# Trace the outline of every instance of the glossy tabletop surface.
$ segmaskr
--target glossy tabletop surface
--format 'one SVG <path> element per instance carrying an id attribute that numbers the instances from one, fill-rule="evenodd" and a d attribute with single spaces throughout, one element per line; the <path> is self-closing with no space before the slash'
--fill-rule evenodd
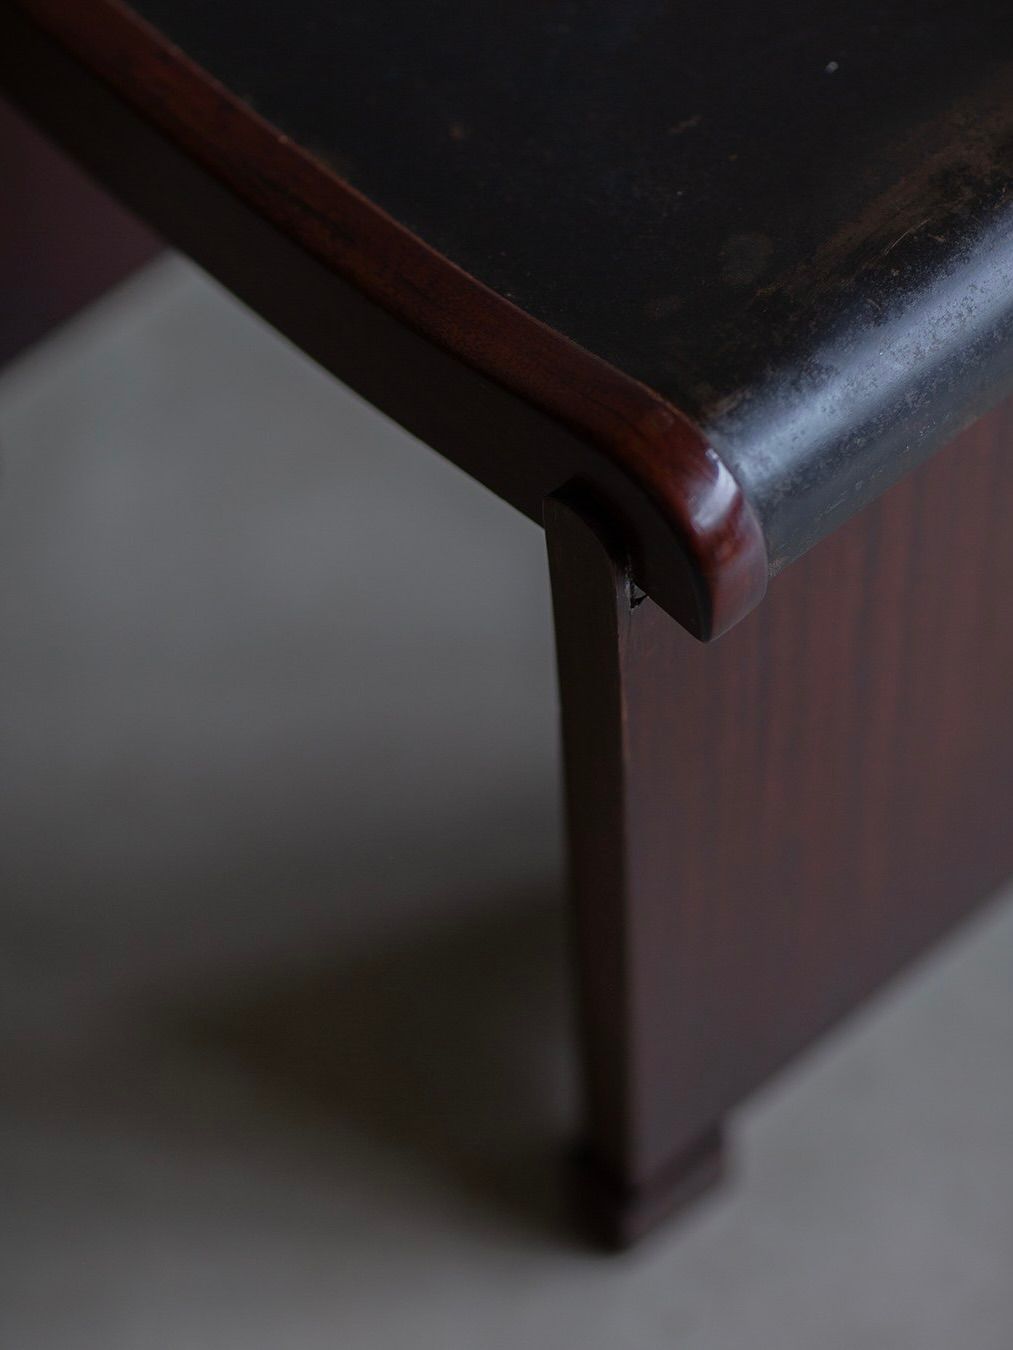
<path id="1" fill-rule="evenodd" d="M 292 0 L 284 5 L 256 0 L 135 0 L 133 7 L 237 95 L 423 240 L 521 308 L 661 394 L 696 421 L 740 482 L 762 522 L 773 571 L 799 553 L 1013 387 L 1013 10 L 1007 0 L 843 0 L 832 6 L 786 0 L 455 0 Z"/>

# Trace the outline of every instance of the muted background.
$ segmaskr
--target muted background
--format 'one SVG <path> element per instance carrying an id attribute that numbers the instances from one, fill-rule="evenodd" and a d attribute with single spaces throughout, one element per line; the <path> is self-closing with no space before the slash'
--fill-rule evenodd
<path id="1" fill-rule="evenodd" d="M 26 1350 L 572 1349 L 787 1350 L 1010 1350 L 1013 1333 L 1013 907 L 1003 901 L 770 1088 L 739 1118 L 736 1183 L 630 1255 L 609 1259 L 584 1249 L 565 1225 L 559 1156 L 576 1118 L 563 914 L 551 625 L 540 531 L 324 376 L 186 263 L 163 259 L 0 374 L 0 1346 Z"/>

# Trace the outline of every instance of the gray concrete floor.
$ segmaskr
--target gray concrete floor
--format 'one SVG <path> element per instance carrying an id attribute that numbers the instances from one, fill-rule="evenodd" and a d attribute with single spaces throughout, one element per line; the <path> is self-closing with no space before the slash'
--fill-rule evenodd
<path id="1" fill-rule="evenodd" d="M 571 1242 L 560 1219 L 557 1155 L 575 1114 L 562 917 L 551 636 L 540 532 L 322 375 L 192 269 L 170 258 L 0 375 L 0 1017 L 0 1345 L 11 1350 L 409 1350 L 672 1348 L 683 1350 L 1011 1350 L 1013 1334 L 1013 907 L 1002 903 L 772 1087 L 739 1119 L 737 1183 L 632 1255 L 603 1259 Z"/>

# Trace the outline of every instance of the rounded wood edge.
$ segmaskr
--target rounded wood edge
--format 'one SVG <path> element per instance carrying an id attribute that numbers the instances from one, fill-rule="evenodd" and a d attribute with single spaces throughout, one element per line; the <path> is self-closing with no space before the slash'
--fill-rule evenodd
<path id="1" fill-rule="evenodd" d="M 682 553 L 686 575 L 694 584 L 696 619 L 691 624 L 676 615 L 695 636 L 707 642 L 721 635 L 745 617 L 765 596 L 769 575 L 766 543 L 760 522 L 737 480 L 705 438 L 675 408 L 645 391 L 652 400 L 638 438 L 624 441 L 624 462 L 662 507 Z M 628 539 L 634 578 L 655 602 L 673 613 L 673 602 L 665 600 L 671 589 L 671 578 L 658 572 L 659 561 L 664 568 L 672 552 L 661 546 L 641 551 L 635 538 Z"/>
<path id="2" fill-rule="evenodd" d="M 264 217 L 398 319 L 502 387 L 564 426 L 606 459 L 647 499 L 649 509 L 630 542 L 634 576 L 651 597 L 701 640 L 710 640 L 730 628 L 759 602 L 767 588 L 768 564 L 763 530 L 738 483 L 696 426 L 659 395 L 537 320 L 460 269 L 366 199 L 326 165 L 278 131 L 119 0 L 95 0 L 71 6 L 64 0 L 0 0 L 10 3 L 114 89 L 128 105 L 158 127 Z"/>

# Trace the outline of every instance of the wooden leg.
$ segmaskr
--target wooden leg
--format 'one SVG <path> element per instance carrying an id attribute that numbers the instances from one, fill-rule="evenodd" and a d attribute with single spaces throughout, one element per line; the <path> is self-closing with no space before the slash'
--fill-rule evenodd
<path id="1" fill-rule="evenodd" d="M 162 246 L 155 236 L 115 203 L 7 104 L 0 100 L 0 181 L 4 198 L 0 226 L 0 363 L 8 360 L 154 256 Z"/>
<path id="2" fill-rule="evenodd" d="M 761 609 L 712 646 L 699 645 L 630 585 L 622 543 L 589 505 L 565 494 L 546 503 L 546 524 L 555 610 L 587 1100 L 586 1152 L 595 1181 L 589 1191 L 613 1240 L 628 1241 L 717 1175 L 719 1123 L 743 1097 L 990 893 L 1013 867 L 1013 543 L 1006 517 L 1013 494 L 1013 414 L 1008 406 L 983 421 L 779 578 Z"/>
<path id="3" fill-rule="evenodd" d="M 587 1111 L 587 1136 L 580 1154 L 581 1207 L 589 1227 L 608 1245 L 627 1245 L 678 1205 L 698 1197 L 721 1173 L 721 1131 L 710 1121 L 690 1137 L 676 1138 L 663 1127 L 660 1140 L 652 1120 L 657 1082 L 652 1064 L 671 1029 L 655 1020 L 650 970 L 652 883 L 665 887 L 665 876 L 631 875 L 629 808 L 637 770 L 630 762 L 627 711 L 632 632 L 638 606 L 619 541 L 609 537 L 607 525 L 565 495 L 547 501 L 545 516 L 555 612 L 563 729 Z"/>

